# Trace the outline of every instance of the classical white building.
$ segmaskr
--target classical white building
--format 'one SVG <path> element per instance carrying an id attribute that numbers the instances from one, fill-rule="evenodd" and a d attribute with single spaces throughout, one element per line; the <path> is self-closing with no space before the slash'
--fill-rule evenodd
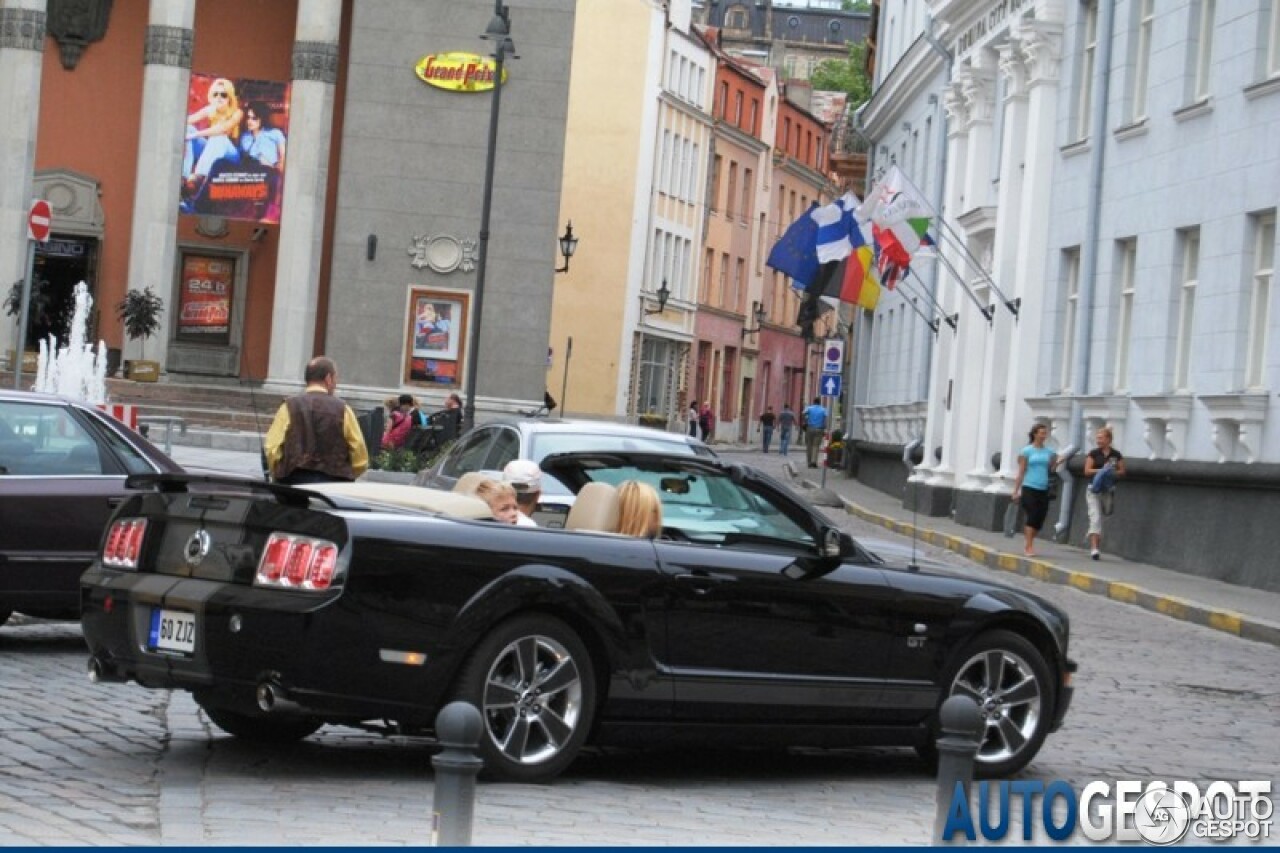
<path id="1" fill-rule="evenodd" d="M 905 494 L 924 510 L 983 527 L 997 526 L 1012 485 L 1015 458 L 1033 422 L 1049 423 L 1054 446 L 1092 446 L 1092 431 L 1108 423 L 1129 463 L 1104 551 L 1263 588 L 1280 589 L 1280 560 L 1267 540 L 1253 532 L 1254 520 L 1280 513 L 1280 416 L 1273 398 L 1280 383 L 1280 316 L 1272 294 L 1280 179 L 1280 149 L 1268 141 L 1280 119 L 1280 0 L 1169 0 L 935 0 L 893 5 L 899 21 L 920 21 L 899 55 L 883 9 L 876 95 L 862 118 L 876 145 L 894 151 L 931 79 L 948 112 L 942 216 L 959 239 L 942 241 L 942 253 L 992 312 L 989 322 L 948 273 L 938 279 L 938 300 L 958 317 L 955 331 L 943 324 L 934 342 L 924 431 L 924 459 Z M 874 428 L 893 419 L 883 410 L 912 400 L 892 350 L 873 347 L 869 386 L 860 435 L 874 449 L 896 433 Z M 1081 545 L 1086 523 L 1078 487 L 1053 510 L 1058 538 Z M 890 324 L 883 308 L 874 323 L 888 337 Z"/>

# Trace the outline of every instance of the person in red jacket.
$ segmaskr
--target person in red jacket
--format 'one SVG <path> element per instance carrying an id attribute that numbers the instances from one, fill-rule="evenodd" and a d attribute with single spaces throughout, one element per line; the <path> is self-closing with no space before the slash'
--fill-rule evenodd
<path id="1" fill-rule="evenodd" d="M 416 404 L 411 394 L 401 394 L 398 399 L 398 405 L 390 414 L 390 425 L 383 438 L 382 445 L 382 450 L 393 450 L 403 447 L 408 437 L 413 424 L 412 412 Z"/>

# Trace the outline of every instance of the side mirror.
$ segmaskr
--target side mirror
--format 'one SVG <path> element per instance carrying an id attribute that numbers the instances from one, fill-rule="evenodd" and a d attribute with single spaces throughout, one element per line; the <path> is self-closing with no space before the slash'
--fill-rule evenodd
<path id="1" fill-rule="evenodd" d="M 822 556 L 827 557 L 839 557 L 844 555 L 845 551 L 845 544 L 849 537 L 836 528 L 830 527 L 824 530 L 821 551 Z"/>

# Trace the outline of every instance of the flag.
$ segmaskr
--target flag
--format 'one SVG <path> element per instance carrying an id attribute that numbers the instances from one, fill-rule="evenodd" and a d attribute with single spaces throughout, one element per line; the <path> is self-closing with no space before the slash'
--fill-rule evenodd
<path id="1" fill-rule="evenodd" d="M 854 211 L 861 203 L 853 193 L 847 192 L 844 196 L 811 212 L 818 225 L 816 240 L 816 252 L 820 263 L 842 260 L 858 245 L 864 241 L 854 215 Z"/>
<path id="2" fill-rule="evenodd" d="M 889 254 L 892 261 L 903 267 L 908 265 L 911 257 L 922 244 L 933 245 L 933 240 L 927 234 L 935 213 L 924 196 L 895 163 L 855 213 L 859 221 L 872 223 L 874 240 Z"/>
<path id="3" fill-rule="evenodd" d="M 794 287 L 805 288 L 813 281 L 819 270 L 816 242 L 819 224 L 812 214 L 819 207 L 814 201 L 807 212 L 794 221 L 770 251 L 766 265 L 790 277 Z"/>
<path id="4" fill-rule="evenodd" d="M 840 299 L 872 311 L 877 307 L 880 295 L 880 286 L 877 281 L 872 248 L 866 245 L 861 245 L 846 258 L 841 282 Z"/>
<path id="5" fill-rule="evenodd" d="M 813 340 L 813 323 L 831 307 L 830 300 L 839 295 L 841 280 L 839 273 L 843 262 L 831 261 L 821 265 L 814 278 L 806 288 L 801 298 L 796 323 L 800 327 L 802 336 L 806 340 Z"/>

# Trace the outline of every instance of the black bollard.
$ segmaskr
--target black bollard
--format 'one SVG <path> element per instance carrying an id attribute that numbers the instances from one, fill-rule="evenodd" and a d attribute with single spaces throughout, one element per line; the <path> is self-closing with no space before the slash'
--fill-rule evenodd
<path id="1" fill-rule="evenodd" d="M 440 710 L 436 718 L 436 734 L 443 751 L 432 757 L 434 772 L 434 798 L 432 828 L 432 846 L 469 846 L 471 842 L 476 778 L 484 763 L 476 752 L 483 729 L 483 720 L 478 708 L 468 703 L 456 700 Z"/>
<path id="2" fill-rule="evenodd" d="M 939 712 L 940 734 L 936 743 L 938 758 L 934 844 L 943 844 L 942 833 L 946 824 L 949 807 L 957 785 L 961 783 L 967 802 L 974 773 L 975 757 L 982 743 L 985 726 L 980 707 L 971 697 L 960 695 L 954 695 L 943 702 Z"/>

